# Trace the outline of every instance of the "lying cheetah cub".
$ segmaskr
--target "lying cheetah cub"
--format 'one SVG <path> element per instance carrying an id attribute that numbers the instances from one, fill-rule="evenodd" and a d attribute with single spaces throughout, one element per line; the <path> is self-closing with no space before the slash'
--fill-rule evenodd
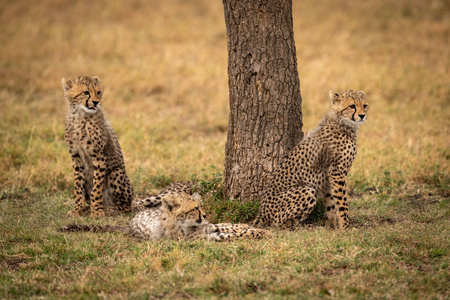
<path id="1" fill-rule="evenodd" d="M 126 173 L 124 161 L 119 143 L 113 129 L 104 116 L 100 106 L 102 98 L 102 86 L 99 78 L 82 76 L 72 80 L 62 79 L 62 86 L 64 90 L 64 95 L 69 104 L 69 108 L 66 116 L 65 135 L 65 140 L 72 158 L 74 177 L 75 206 L 72 213 L 79 216 L 89 209 L 85 204 L 90 202 L 90 216 L 95 217 L 101 217 L 105 215 L 104 207 L 112 207 L 120 211 L 129 211 L 131 203 L 134 197 L 134 192 Z"/>
<path id="2" fill-rule="evenodd" d="M 314 208 L 318 196 L 325 196 L 326 226 L 344 229 L 348 227 L 348 211 L 346 187 L 346 177 L 356 156 L 356 138 L 359 127 L 366 119 L 368 107 L 364 92 L 356 92 L 349 90 L 340 94 L 330 91 L 331 105 L 331 112 L 327 114 L 319 124 L 317 128 L 308 134 L 280 165 L 273 175 L 262 199 L 259 211 L 252 224 L 258 227 L 280 227 L 292 229 L 298 227 L 300 222 L 304 221 Z"/>
<path id="3" fill-rule="evenodd" d="M 212 224 L 204 220 L 206 216 L 199 202 L 192 196 L 185 193 L 170 193 L 161 196 L 156 196 L 148 198 L 146 202 L 149 208 L 142 210 L 133 218 L 128 227 L 112 226 L 107 225 L 103 226 L 95 226 L 73 224 L 60 228 L 60 231 L 67 232 L 83 231 L 104 232 L 124 232 L 139 239 L 150 240 L 159 240 L 163 238 L 189 240 L 197 240 L 199 239 L 217 241 L 224 241 L 245 238 L 257 239 L 271 236 L 269 231 L 262 229 L 253 228 L 245 224 L 232 224 L 228 223 L 216 224 Z"/>

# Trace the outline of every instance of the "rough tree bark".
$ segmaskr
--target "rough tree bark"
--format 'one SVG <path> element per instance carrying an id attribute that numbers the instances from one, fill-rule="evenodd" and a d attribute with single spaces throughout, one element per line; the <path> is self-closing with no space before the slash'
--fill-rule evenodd
<path id="1" fill-rule="evenodd" d="M 262 193 L 267 178 L 281 160 L 303 137 L 300 86 L 297 68 L 296 50 L 294 41 L 292 11 L 292 0 L 223 0 L 225 19 L 227 32 L 229 93 L 230 111 L 227 141 L 225 152 L 224 190 L 225 196 L 231 199 L 256 200 Z"/>

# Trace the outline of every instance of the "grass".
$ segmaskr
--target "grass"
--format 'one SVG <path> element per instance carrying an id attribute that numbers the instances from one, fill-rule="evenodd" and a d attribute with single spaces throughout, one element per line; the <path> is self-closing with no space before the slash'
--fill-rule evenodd
<path id="1" fill-rule="evenodd" d="M 314 127 L 329 107 L 328 90 L 363 89 L 371 105 L 368 122 L 360 129 L 358 156 L 349 175 L 351 230 L 344 232 L 324 229 L 320 205 L 306 226 L 295 232 L 275 231 L 271 240 L 224 243 L 198 242 L 139 242 L 119 234 L 61 234 L 55 229 L 70 222 L 109 224 L 126 224 L 131 216 L 110 217 L 100 220 L 70 218 L 65 215 L 73 205 L 71 163 L 63 137 L 66 106 L 60 85 L 61 77 L 73 78 L 79 75 L 99 75 L 106 89 L 103 107 L 117 134 L 124 153 L 128 173 L 137 193 L 152 193 L 173 181 L 197 179 L 207 194 L 204 205 L 212 221 L 246 222 L 256 212 L 257 204 L 222 200 L 221 183 L 228 117 L 227 48 L 222 4 L 218 1 L 106 1 L 41 1 L 37 4 L 23 1 L 4 1 L 0 9 L 0 207 L 0 298 L 249 298 L 448 299 L 450 291 L 450 207 L 449 168 L 450 88 L 448 84 L 450 7 L 446 1 L 372 1 L 349 3 L 345 1 L 294 1 L 293 19 L 302 94 L 305 131 Z"/>

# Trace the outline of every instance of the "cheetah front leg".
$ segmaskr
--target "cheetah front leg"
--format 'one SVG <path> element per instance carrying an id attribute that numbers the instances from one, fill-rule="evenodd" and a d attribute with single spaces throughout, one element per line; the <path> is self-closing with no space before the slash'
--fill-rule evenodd
<path id="1" fill-rule="evenodd" d="M 327 214 L 328 222 L 332 224 L 336 227 L 340 229 L 344 229 L 348 228 L 349 224 L 348 219 L 348 209 L 346 191 L 346 185 L 345 176 L 340 173 L 330 175 L 331 195 L 331 200 L 327 200 L 327 197 L 325 200 L 326 205 L 331 204 L 330 214 Z M 334 211 L 332 206 L 335 206 Z"/>
<path id="2" fill-rule="evenodd" d="M 92 157 L 93 161 L 94 174 L 93 175 L 93 188 L 90 195 L 91 203 L 91 210 L 90 217 L 104 217 L 105 213 L 103 205 L 103 193 L 106 171 L 106 166 L 105 159 L 102 153 Z"/>
<path id="3" fill-rule="evenodd" d="M 230 241 L 241 239 L 257 239 L 270 238 L 271 236 L 270 232 L 268 230 L 260 229 L 245 229 L 241 231 L 234 233 L 221 233 L 217 235 L 215 235 L 209 238 L 209 240 L 212 240 L 217 242 Z"/>
<path id="4" fill-rule="evenodd" d="M 253 228 L 246 224 L 239 224 L 223 223 L 218 224 L 211 224 L 210 227 L 214 229 L 207 234 L 206 239 L 218 242 L 224 241 L 228 241 L 240 239 L 254 239 L 271 238 L 271 233 L 267 230 L 263 229 Z"/>
<path id="5" fill-rule="evenodd" d="M 72 161 L 74 176 L 74 185 L 75 205 L 73 211 L 69 212 L 69 215 L 80 216 L 84 214 L 85 210 L 86 203 L 85 194 L 85 184 L 86 178 L 84 173 L 85 169 L 81 158 L 79 154 L 72 154 Z"/>

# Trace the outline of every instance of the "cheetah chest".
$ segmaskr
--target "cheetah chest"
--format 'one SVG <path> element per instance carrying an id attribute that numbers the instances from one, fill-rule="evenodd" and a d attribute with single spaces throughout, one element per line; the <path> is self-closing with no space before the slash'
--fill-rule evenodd
<path id="1" fill-rule="evenodd" d="M 157 240 L 163 237 L 164 228 L 162 227 L 161 212 L 156 209 L 149 209 L 139 213 L 134 217 L 130 223 L 130 229 L 132 234 L 149 239 L 153 240 Z"/>
<path id="2" fill-rule="evenodd" d="M 72 119 L 67 122 L 65 138 L 69 148 L 72 154 L 78 154 L 86 158 L 95 155 L 99 151 L 103 149 L 105 144 L 103 136 L 104 136 L 102 128 L 98 122 L 87 120 L 80 120 Z"/>

